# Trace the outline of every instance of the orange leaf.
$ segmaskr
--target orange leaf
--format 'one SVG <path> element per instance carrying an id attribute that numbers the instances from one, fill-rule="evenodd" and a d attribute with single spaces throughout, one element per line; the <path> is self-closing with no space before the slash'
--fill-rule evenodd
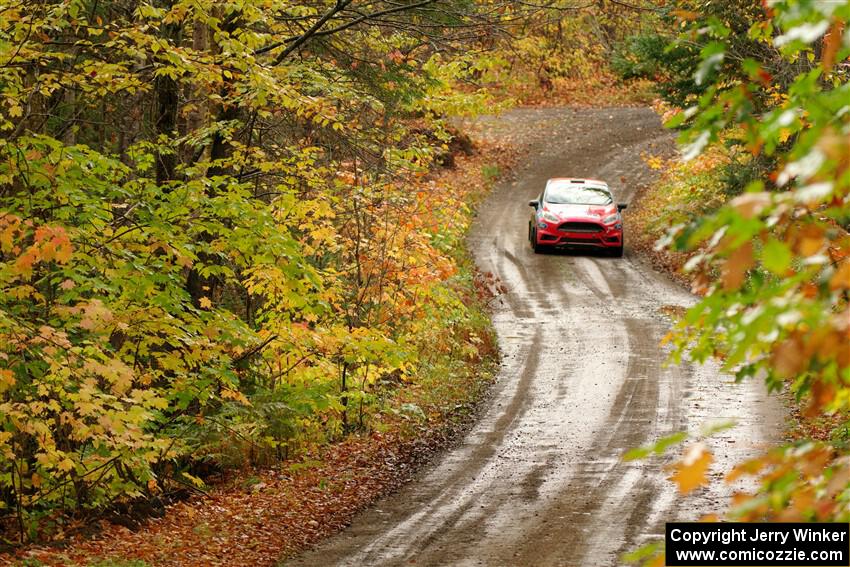
<path id="1" fill-rule="evenodd" d="M 723 285 L 724 291 L 732 291 L 740 288 L 745 279 L 746 273 L 753 265 L 753 246 L 751 242 L 747 242 L 732 252 L 723 265 L 721 277 Z"/>
<path id="2" fill-rule="evenodd" d="M 0 393 L 4 392 L 14 385 L 16 381 L 14 374 L 11 370 L 7 369 L 0 369 Z"/>
<path id="3" fill-rule="evenodd" d="M 772 359 L 772 365 L 777 374 L 781 377 L 786 378 L 790 378 L 795 376 L 803 369 L 805 360 L 803 345 L 801 341 L 798 337 L 794 336 L 782 342 L 774 349 Z"/>
<path id="4" fill-rule="evenodd" d="M 830 280 L 830 289 L 834 291 L 840 289 L 850 289 L 850 261 L 843 261 Z"/>
<path id="5" fill-rule="evenodd" d="M 835 398 L 836 390 L 835 386 L 822 380 L 817 380 L 812 385 L 810 406 L 809 404 L 804 414 L 808 417 L 814 417 L 820 414 L 822 409 L 831 402 Z"/>
<path id="6" fill-rule="evenodd" d="M 678 9 L 673 11 L 673 14 L 682 20 L 687 21 L 693 21 L 699 18 L 699 13 L 693 11 Z"/>
<path id="7" fill-rule="evenodd" d="M 727 483 L 732 483 L 743 475 L 755 475 L 761 471 L 768 463 L 763 459 L 757 458 L 738 464 L 727 474 L 725 479 Z"/>
<path id="8" fill-rule="evenodd" d="M 27 277 L 31 275 L 33 270 L 33 265 L 38 261 L 37 252 L 34 248 L 30 247 L 25 253 L 18 257 L 15 263 L 15 272 L 23 276 Z"/>
<path id="9" fill-rule="evenodd" d="M 822 66 L 825 72 L 829 72 L 834 65 L 837 53 L 841 45 L 844 31 L 844 21 L 835 21 L 832 25 L 829 32 L 824 37 L 824 44 L 822 58 Z"/>
<path id="10" fill-rule="evenodd" d="M 825 242 L 823 227 L 811 224 L 804 227 L 800 230 L 796 244 L 796 248 L 800 255 L 807 257 L 814 256 L 820 252 Z"/>
<path id="11" fill-rule="evenodd" d="M 699 487 L 706 485 L 708 481 L 706 473 L 713 459 L 711 454 L 702 443 L 698 443 L 688 448 L 682 460 L 674 464 L 673 467 L 675 472 L 669 477 L 672 481 L 676 482 L 681 493 L 686 494 Z"/>

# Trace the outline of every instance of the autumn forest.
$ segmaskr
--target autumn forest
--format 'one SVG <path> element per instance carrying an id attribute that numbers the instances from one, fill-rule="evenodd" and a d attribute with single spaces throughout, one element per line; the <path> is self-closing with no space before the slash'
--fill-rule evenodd
<path id="1" fill-rule="evenodd" d="M 229 543 L 229 564 L 274 564 L 344 527 L 358 510 L 413 478 L 407 471 L 434 460 L 497 404 L 499 384 L 522 378 L 506 370 L 511 339 L 493 318 L 524 300 L 508 275 L 481 263 L 468 237 L 489 193 L 514 181 L 523 254 L 510 253 L 524 281 L 534 279 L 542 262 L 580 271 L 597 262 L 605 279 L 615 264 L 571 254 L 534 257 L 525 240 L 526 202 L 542 189 L 523 185 L 522 166 L 548 147 L 533 138 L 567 114 L 566 133 L 598 118 L 584 109 L 629 108 L 656 128 L 652 142 L 626 150 L 639 164 L 610 175 L 609 184 L 629 185 L 633 202 L 625 215 L 627 255 L 672 276 L 694 294 L 693 305 L 659 305 L 667 329 L 650 348 L 671 365 L 713 364 L 735 397 L 735 382 L 760 385 L 789 415 L 775 432 L 777 442 L 720 471 L 729 482 L 748 476 L 753 485 L 710 513 L 746 521 L 850 520 L 850 202 L 850 34 L 845 33 L 850 3 L 809 0 L 680 0 L 503 2 L 499 0 L 234 0 L 0 0 L 0 555 L 13 564 L 157 565 L 151 556 L 101 558 L 97 549 L 62 555 L 111 525 L 126 525 L 142 539 L 149 518 L 169 518 L 175 506 L 235 506 L 233 493 L 266 496 L 263 506 L 307 530 L 274 536 L 281 547 L 242 554 Z M 680 430 L 655 432 L 618 451 L 615 461 L 659 471 L 681 495 L 707 489 L 716 451 L 711 439 L 728 428 L 687 423 Z M 523 117 L 497 139 L 481 120 L 517 109 L 550 113 L 539 128 Z M 657 543 L 629 546 L 631 562 L 664 565 L 663 547 Z M 571 158 L 569 137 L 560 163 L 582 163 Z M 582 359 L 563 339 L 566 360 Z M 346 510 L 338 518 L 320 506 Z M 493 225 L 494 238 L 510 229 Z"/>

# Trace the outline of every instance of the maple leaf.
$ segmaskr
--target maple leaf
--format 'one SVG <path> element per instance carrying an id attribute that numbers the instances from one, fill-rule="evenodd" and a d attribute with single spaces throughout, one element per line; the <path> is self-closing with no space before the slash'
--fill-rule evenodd
<path id="1" fill-rule="evenodd" d="M 252 405 L 249 399 L 241 392 L 228 388 L 223 388 L 221 392 L 221 397 L 225 399 L 230 399 L 238 401 L 244 405 L 248 406 Z"/>
<path id="2" fill-rule="evenodd" d="M 16 382 L 15 377 L 12 371 L 7 369 L 0 369 L 0 393 L 4 392 L 13 386 Z"/>
<path id="3" fill-rule="evenodd" d="M 63 231 L 61 234 L 57 235 L 52 239 L 51 244 L 54 248 L 54 252 L 53 254 L 56 261 L 63 264 L 69 261 L 73 252 L 73 247 L 67 235 Z"/>
<path id="4" fill-rule="evenodd" d="M 83 316 L 79 324 L 81 328 L 88 330 L 94 330 L 100 327 L 104 324 L 112 320 L 113 316 L 111 311 L 99 299 L 92 299 L 83 309 Z"/>
<path id="5" fill-rule="evenodd" d="M 659 170 L 663 168 L 663 161 L 661 157 L 657 156 L 652 156 L 645 159 L 646 163 L 651 169 L 655 170 Z"/>
<path id="6" fill-rule="evenodd" d="M 34 264 L 38 261 L 37 253 L 33 248 L 29 248 L 26 252 L 17 258 L 14 266 L 16 272 L 28 278 L 32 273 Z"/>
<path id="7" fill-rule="evenodd" d="M 210 299 L 208 297 L 204 296 L 199 299 L 199 304 L 202 309 L 209 309 L 212 307 L 212 303 Z"/>
<path id="8" fill-rule="evenodd" d="M 731 291 L 738 289 L 744 283 L 747 271 L 753 266 L 753 246 L 751 242 L 746 242 L 732 253 L 723 265 L 721 277 L 724 290 Z"/>
<path id="9" fill-rule="evenodd" d="M 708 482 L 706 474 L 713 458 L 703 443 L 697 443 L 687 449 L 683 458 L 672 466 L 674 472 L 668 479 L 677 483 L 680 493 L 686 494 L 701 486 L 705 486 Z"/>
<path id="10" fill-rule="evenodd" d="M 804 349 L 799 337 L 793 336 L 775 346 L 772 357 L 773 366 L 777 374 L 782 377 L 789 378 L 798 374 L 802 369 L 806 362 Z"/>

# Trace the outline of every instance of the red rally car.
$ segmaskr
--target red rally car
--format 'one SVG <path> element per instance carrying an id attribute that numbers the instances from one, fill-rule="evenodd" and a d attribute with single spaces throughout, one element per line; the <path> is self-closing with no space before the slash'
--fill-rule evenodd
<path id="1" fill-rule="evenodd" d="M 619 257 L 623 256 L 623 227 L 621 213 L 627 204 L 615 204 L 607 184 L 601 181 L 589 179 L 556 178 L 548 180 L 542 195 L 528 204 L 534 208 L 529 225 L 528 236 L 535 254 L 552 247 L 588 247 L 607 250 L 613 255 Z"/>

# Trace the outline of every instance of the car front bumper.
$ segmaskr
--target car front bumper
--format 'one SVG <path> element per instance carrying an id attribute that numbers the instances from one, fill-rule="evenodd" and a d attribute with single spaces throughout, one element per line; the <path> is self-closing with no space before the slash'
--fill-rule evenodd
<path id="1" fill-rule="evenodd" d="M 561 229 L 556 225 L 551 225 L 547 223 L 542 224 L 547 224 L 545 228 L 538 224 L 536 235 L 538 244 L 550 246 L 565 247 L 586 247 L 615 248 L 623 246 L 623 229 L 599 225 L 598 232 L 574 232 Z"/>

